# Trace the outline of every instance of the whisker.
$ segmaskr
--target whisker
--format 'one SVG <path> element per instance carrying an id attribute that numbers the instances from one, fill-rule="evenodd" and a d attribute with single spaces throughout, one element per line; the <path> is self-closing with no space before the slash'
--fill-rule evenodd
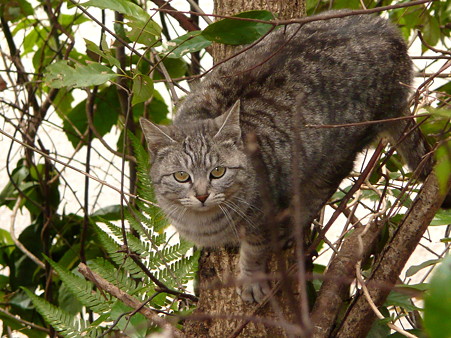
<path id="1" fill-rule="evenodd" d="M 237 200 L 237 201 L 245 204 L 249 207 L 259 212 L 264 212 L 261 209 L 251 204 L 246 200 L 242 198 L 237 196 L 233 196 L 230 200 Z"/>
<path id="2" fill-rule="evenodd" d="M 238 205 L 229 200 L 230 201 L 224 201 L 223 203 L 236 213 L 245 221 L 249 224 L 252 228 L 257 230 L 258 228 L 256 225 L 249 217 L 245 212 L 240 209 Z"/>
<path id="3" fill-rule="evenodd" d="M 226 218 L 231 228 L 237 239 L 239 239 L 239 235 L 234 222 L 233 221 L 233 220 L 229 213 L 225 207 L 227 205 L 224 205 L 218 204 L 218 206 L 221 210 Z"/>

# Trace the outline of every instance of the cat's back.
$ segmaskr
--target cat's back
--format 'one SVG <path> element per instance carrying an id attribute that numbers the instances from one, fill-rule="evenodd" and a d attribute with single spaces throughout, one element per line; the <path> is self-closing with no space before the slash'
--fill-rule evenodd
<path id="1" fill-rule="evenodd" d="M 407 84 L 411 81 L 411 64 L 404 41 L 395 27 L 385 19 L 366 15 L 359 15 L 325 20 L 315 21 L 300 25 L 296 24 L 280 27 L 254 46 L 246 49 L 235 57 L 217 66 L 206 76 L 197 89 L 184 100 L 174 122 L 215 117 L 221 114 L 237 100 L 242 100 L 243 114 L 252 114 L 252 111 L 288 111 L 295 105 L 297 96 L 301 93 L 308 98 L 305 103 L 306 109 L 329 111 L 341 107 L 341 110 L 353 109 L 357 101 L 360 105 L 375 104 L 381 106 L 387 98 L 383 93 L 401 92 L 399 102 L 404 102 L 408 92 Z M 334 122 L 333 116 L 325 115 L 330 121 L 321 122 Z M 327 14 L 339 14 L 345 12 L 328 12 Z M 357 119 L 372 118 L 368 115 Z"/>

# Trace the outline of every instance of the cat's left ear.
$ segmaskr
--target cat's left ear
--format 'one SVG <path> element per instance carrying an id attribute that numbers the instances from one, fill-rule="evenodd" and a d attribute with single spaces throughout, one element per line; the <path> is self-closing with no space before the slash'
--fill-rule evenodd
<path id="1" fill-rule="evenodd" d="M 155 124 L 142 117 L 139 119 L 141 126 L 142 130 L 147 142 L 149 152 L 154 156 L 158 150 L 164 147 L 176 142 L 170 135 L 170 130 L 168 126 L 158 125 Z"/>
<path id="2" fill-rule="evenodd" d="M 240 112 L 240 100 L 237 100 L 231 108 L 224 114 L 214 119 L 215 124 L 219 127 L 218 131 L 213 138 L 223 140 L 231 139 L 237 143 L 241 142 Z"/>

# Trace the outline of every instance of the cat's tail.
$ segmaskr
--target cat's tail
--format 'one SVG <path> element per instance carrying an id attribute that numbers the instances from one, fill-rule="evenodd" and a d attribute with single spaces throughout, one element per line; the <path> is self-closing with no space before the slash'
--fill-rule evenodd
<path id="1" fill-rule="evenodd" d="M 424 180 L 433 169 L 434 161 L 432 151 L 424 136 L 421 132 L 417 123 L 412 119 L 407 119 L 394 122 L 390 122 L 386 128 L 390 142 L 402 157 L 412 171 L 416 174 L 419 179 Z M 442 207 L 447 208 L 451 208 L 451 190 L 446 197 Z"/>

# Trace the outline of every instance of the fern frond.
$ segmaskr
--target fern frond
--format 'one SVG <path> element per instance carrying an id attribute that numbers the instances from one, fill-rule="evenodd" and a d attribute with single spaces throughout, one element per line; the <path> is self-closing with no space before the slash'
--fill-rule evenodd
<path id="1" fill-rule="evenodd" d="M 127 274 L 123 271 L 119 269 L 111 263 L 103 258 L 99 257 L 89 262 L 89 266 L 92 270 L 96 272 L 112 284 L 131 295 L 139 293 L 144 287 L 142 284 L 133 279 Z"/>
<path id="2" fill-rule="evenodd" d="M 169 246 L 169 245 L 164 248 L 158 253 L 151 252 L 150 259 L 152 265 L 159 266 L 165 265 L 186 255 L 187 251 L 193 247 L 191 243 L 185 240 L 181 239 L 179 243 Z"/>
<path id="3" fill-rule="evenodd" d="M 149 156 L 147 152 L 141 144 L 139 140 L 134 135 L 130 133 L 129 136 L 132 143 L 136 159 L 137 166 L 136 167 L 138 179 L 137 186 L 138 190 L 138 194 L 142 197 L 148 200 L 155 201 L 154 193 L 149 174 L 150 168 Z"/>
<path id="4" fill-rule="evenodd" d="M 168 227 L 169 223 L 165 216 L 161 211 L 161 209 L 155 206 L 146 204 L 141 201 L 136 201 L 136 204 L 139 209 L 147 215 L 147 217 L 144 215 L 140 215 L 146 219 L 141 219 L 142 223 L 147 225 L 150 228 L 157 232 L 161 232 Z"/>
<path id="5" fill-rule="evenodd" d="M 126 259 L 126 256 L 124 252 L 120 252 L 122 248 L 112 238 L 101 229 L 97 225 L 94 228 L 99 239 L 102 245 L 108 253 L 110 257 L 117 266 L 123 267 L 127 271 L 135 278 L 144 278 L 146 277 L 144 273 L 140 267 L 129 258 Z"/>
<path id="6" fill-rule="evenodd" d="M 161 226 L 155 223 L 155 217 L 146 215 L 144 210 L 148 207 L 143 204 L 144 203 L 137 202 L 138 209 L 140 205 L 145 209 L 134 210 L 133 214 L 128 210 L 124 210 L 124 215 L 129 222 L 132 228 L 136 230 L 139 234 L 141 236 L 145 237 L 151 241 L 156 245 L 162 244 L 166 241 L 162 238 L 157 238 L 157 236 L 162 236 L 165 238 L 164 232 L 159 234 L 156 229 L 156 225 Z M 168 221 L 164 220 L 164 226 L 165 228 Z"/>
<path id="7" fill-rule="evenodd" d="M 78 337 L 82 336 L 82 333 L 87 326 L 86 322 L 82 320 L 78 320 L 73 316 L 61 309 L 41 298 L 37 296 L 32 292 L 26 288 L 22 288 L 32 301 L 33 304 L 38 312 L 42 315 L 46 322 L 53 326 L 60 334 L 66 337 Z"/>
<path id="8" fill-rule="evenodd" d="M 92 289 L 93 284 L 87 281 L 83 278 L 67 270 L 60 265 L 49 258 L 45 257 L 46 259 L 51 265 L 58 274 L 61 279 L 65 284 L 74 297 L 78 299 L 82 304 L 96 313 L 101 313 L 108 312 L 111 308 L 112 302 L 104 298 L 100 293 L 93 290 Z"/>
<path id="9" fill-rule="evenodd" d="M 190 280 L 194 278 L 198 268 L 198 262 L 200 255 L 200 251 L 196 251 L 193 255 L 188 258 L 182 258 L 176 261 L 169 266 L 164 269 L 160 270 L 157 274 L 157 278 L 165 283 L 169 287 L 173 288 L 178 286 L 180 284 L 186 284 Z"/>

